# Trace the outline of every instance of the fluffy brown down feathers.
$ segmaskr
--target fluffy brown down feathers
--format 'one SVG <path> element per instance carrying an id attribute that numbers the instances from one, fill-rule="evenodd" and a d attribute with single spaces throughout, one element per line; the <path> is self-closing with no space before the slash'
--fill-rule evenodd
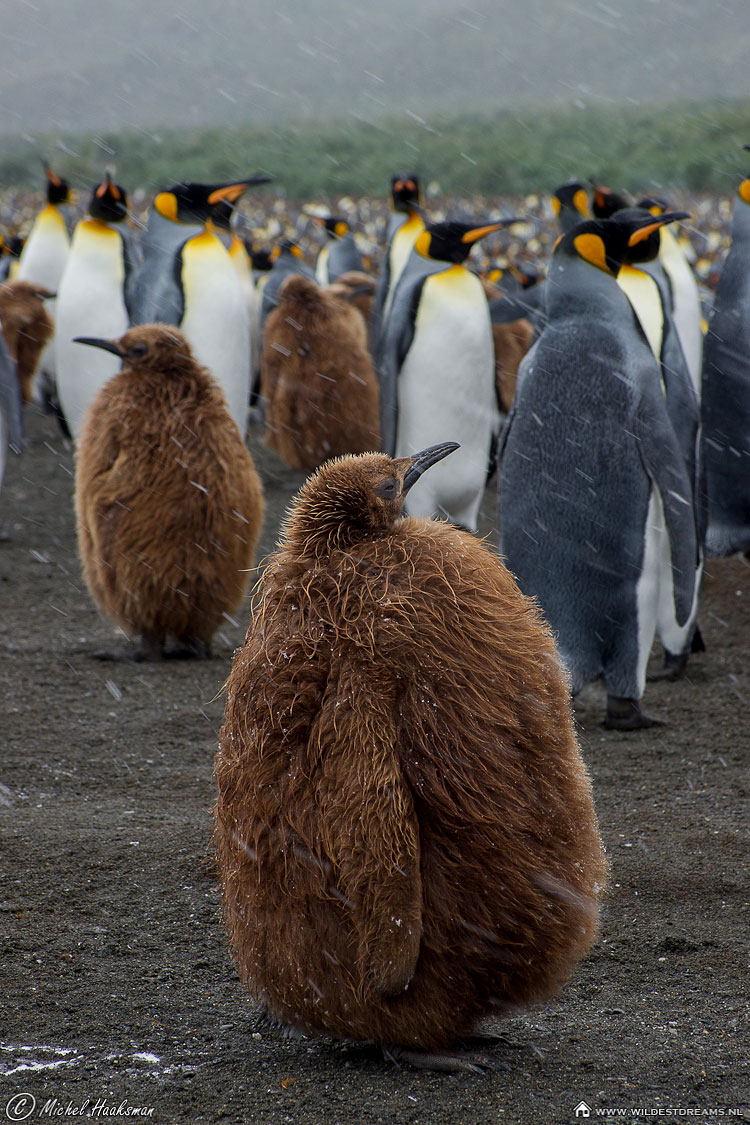
<path id="1" fill-rule="evenodd" d="M 264 327 L 260 390 L 266 406 L 266 442 L 289 466 L 309 471 L 333 456 L 379 449 L 380 441 L 378 385 L 367 349 L 365 321 L 353 306 L 330 295 L 310 279 L 295 275 L 286 280 L 279 291 L 279 304 L 269 316 Z"/>
<path id="2" fill-rule="evenodd" d="M 23 402 L 28 404 L 32 397 L 32 383 L 44 348 L 53 334 L 53 323 L 42 301 L 55 295 L 43 287 L 26 281 L 14 281 L 0 284 L 0 323 L 10 355 L 15 363 Z"/>
<path id="3" fill-rule="evenodd" d="M 236 610 L 247 589 L 263 512 L 262 488 L 251 457 L 227 408 L 223 393 L 208 371 L 196 364 L 183 337 L 174 329 L 152 324 L 128 331 L 120 343 L 147 338 L 161 349 L 150 367 L 126 357 L 124 369 L 101 389 L 85 418 L 76 464 L 76 506 L 79 548 L 88 588 L 101 609 L 127 632 L 208 644 L 224 613 Z"/>
<path id="4" fill-rule="evenodd" d="M 594 939 L 606 870 L 588 778 L 575 739 L 567 686 L 551 637 L 532 601 L 521 595 L 501 561 L 475 538 L 442 523 L 406 518 L 377 533 L 354 527 L 335 544 L 305 525 L 318 510 L 317 492 L 327 479 L 333 497 L 347 492 L 345 473 L 376 458 L 345 458 L 308 480 L 291 512 L 284 537 L 254 596 L 252 624 L 231 671 L 217 763 L 216 839 L 227 929 L 242 980 L 274 1018 L 304 1030 L 427 1050 L 449 1047 L 484 1015 L 553 996 Z"/>

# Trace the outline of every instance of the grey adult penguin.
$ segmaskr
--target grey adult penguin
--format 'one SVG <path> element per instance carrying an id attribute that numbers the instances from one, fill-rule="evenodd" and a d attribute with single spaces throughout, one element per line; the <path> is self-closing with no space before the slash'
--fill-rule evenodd
<path id="1" fill-rule="evenodd" d="M 304 252 L 302 246 L 293 239 L 284 238 L 273 247 L 271 253 L 272 267 L 261 280 L 260 290 L 261 296 L 261 330 L 269 314 L 278 304 L 278 293 L 283 282 L 287 277 L 298 274 L 316 281 L 315 272 L 304 260 Z"/>
<path id="2" fill-rule="evenodd" d="M 659 262 L 669 283 L 670 304 L 672 319 L 681 344 L 687 366 L 699 401 L 702 393 L 701 381 L 702 377 L 703 341 L 701 300 L 697 281 L 680 243 L 668 226 L 661 230 Z M 637 204 L 655 216 L 663 213 L 669 208 L 664 200 L 646 197 Z"/>
<path id="3" fill-rule="evenodd" d="M 0 490 L 3 482 L 9 449 L 18 455 L 23 451 L 23 429 L 21 393 L 15 365 L 9 352 L 3 336 L 0 331 Z"/>
<path id="4" fill-rule="evenodd" d="M 649 679 L 678 678 L 685 670 L 690 652 L 704 648 L 700 634 L 696 632 L 695 616 L 702 573 L 706 518 L 704 496 L 700 404 L 673 318 L 670 284 L 659 257 L 661 238 L 668 232 L 666 227 L 659 227 L 628 248 L 617 277 L 618 284 L 624 291 L 659 364 L 667 410 L 682 452 L 692 489 L 691 498 L 695 510 L 697 541 L 695 607 L 690 616 L 691 627 L 687 630 L 675 620 L 674 600 L 669 589 L 670 565 L 665 559 L 664 597 L 660 599 L 657 634 L 665 650 L 664 668 L 649 675 Z M 613 213 L 611 221 L 624 224 L 628 230 L 639 218 L 647 223 L 650 210 L 626 208 Z M 671 212 L 673 222 L 690 218 L 686 212 Z"/>
<path id="5" fill-rule="evenodd" d="M 370 321 L 370 333 L 371 349 L 377 368 L 380 343 L 385 321 L 389 313 L 392 297 L 401 275 L 409 260 L 417 238 L 424 228 L 425 222 L 422 211 L 422 191 L 418 176 L 414 173 L 394 175 L 391 179 L 390 188 L 391 211 L 386 232 L 386 244 L 380 267 Z"/>
<path id="6" fill-rule="evenodd" d="M 588 683 L 602 676 L 607 694 L 606 726 L 631 730 L 653 725 L 656 720 L 641 710 L 647 665 L 664 591 L 664 559 L 670 559 L 676 622 L 688 629 L 695 602 L 697 540 L 691 483 L 667 409 L 658 363 L 635 320 L 628 300 L 615 279 L 627 251 L 673 217 L 668 214 L 619 222 L 586 220 L 559 239 L 549 270 L 548 325 L 521 365 L 515 399 L 503 437 L 500 470 L 500 550 L 525 593 L 535 596 L 555 633 L 574 696 Z"/>
<path id="7" fill-rule="evenodd" d="M 331 284 L 344 274 L 351 271 L 364 271 L 363 259 L 347 220 L 340 216 L 332 215 L 323 216 L 313 215 L 313 221 L 324 227 L 327 240 L 320 250 L 316 259 L 315 278 L 322 287 Z"/>
<path id="8" fill-rule="evenodd" d="M 631 207 L 631 202 L 625 194 L 614 190 L 604 185 L 599 184 L 592 180 L 591 213 L 595 218 L 604 219 L 611 217 L 616 211 Z"/>
<path id="9" fill-rule="evenodd" d="M 58 402 L 70 436 L 78 442 L 86 413 L 101 387 L 120 370 L 120 359 L 101 349 L 81 349 L 74 341 L 74 337 L 86 334 L 108 339 L 119 338 L 128 328 L 129 316 L 125 298 L 133 260 L 132 238 L 127 227 L 128 203 L 126 191 L 107 174 L 106 179 L 94 188 L 86 215 L 75 227 L 65 268 L 59 285 L 56 308 L 56 335 L 55 340 Z"/>
<path id="10" fill-rule="evenodd" d="M 750 180 L 749 176 L 740 182 L 735 198 L 732 221 L 730 250 L 721 269 L 704 344 L 703 388 L 702 407 L 709 521 L 706 542 L 708 556 L 724 556 L 739 551 L 750 552 Z"/>
<path id="11" fill-rule="evenodd" d="M 514 220 L 509 219 L 491 223 L 448 221 L 428 225 L 416 240 L 414 258 L 401 277 L 385 329 L 380 387 L 383 448 L 399 459 L 405 450 L 434 444 L 450 430 L 462 446 L 447 464 L 438 466 L 409 493 L 409 515 L 444 517 L 474 532 L 478 513 L 501 421 L 495 391 L 493 338 L 487 300 L 480 279 L 463 264 L 475 242 Z"/>

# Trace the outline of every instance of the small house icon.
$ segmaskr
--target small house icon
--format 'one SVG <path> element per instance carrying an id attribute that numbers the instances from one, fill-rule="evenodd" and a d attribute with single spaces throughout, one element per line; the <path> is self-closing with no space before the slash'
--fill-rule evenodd
<path id="1" fill-rule="evenodd" d="M 582 1101 L 574 1108 L 574 1113 L 576 1118 L 588 1119 L 591 1114 L 591 1110 L 587 1103 Z"/>

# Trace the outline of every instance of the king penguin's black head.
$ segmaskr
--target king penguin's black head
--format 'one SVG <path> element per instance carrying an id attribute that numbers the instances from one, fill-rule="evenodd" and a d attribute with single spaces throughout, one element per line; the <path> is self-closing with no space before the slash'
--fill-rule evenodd
<path id="1" fill-rule="evenodd" d="M 579 223 L 559 239 L 555 246 L 554 256 L 578 257 L 593 266 L 615 277 L 625 262 L 632 262 L 639 253 L 639 244 L 648 240 L 650 236 L 662 226 L 673 221 L 688 217 L 685 212 L 668 212 L 660 216 L 652 216 L 649 212 L 638 209 L 628 209 L 608 219 L 590 219 Z"/>
<path id="2" fill-rule="evenodd" d="M 450 262 L 456 264 L 462 263 L 468 256 L 474 243 L 485 236 L 516 220 L 509 219 L 491 223 L 480 224 L 473 222 L 450 220 L 428 224 L 415 242 L 415 249 L 423 256 L 434 260 Z"/>
<path id="3" fill-rule="evenodd" d="M 89 207 L 89 213 L 91 217 L 105 222 L 121 222 L 127 217 L 128 211 L 127 196 L 125 191 L 121 186 L 114 183 L 109 174 L 107 174 L 106 180 L 94 189 Z"/>
<path id="4" fill-rule="evenodd" d="M 392 177 L 390 187 L 393 206 L 396 211 L 405 212 L 412 210 L 417 210 L 421 207 L 422 199 L 421 186 L 418 176 L 412 172 L 404 174 L 397 174 Z"/>
<path id="5" fill-rule="evenodd" d="M 54 205 L 65 204 L 71 202 L 71 194 L 69 185 L 67 181 L 59 176 L 45 163 L 44 167 L 47 180 L 46 195 L 48 203 Z"/>

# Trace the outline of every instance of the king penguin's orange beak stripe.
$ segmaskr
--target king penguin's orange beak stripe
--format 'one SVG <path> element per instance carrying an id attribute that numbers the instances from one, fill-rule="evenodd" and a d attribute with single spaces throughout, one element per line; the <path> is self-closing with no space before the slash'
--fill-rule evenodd
<path id="1" fill-rule="evenodd" d="M 248 184 L 244 182 L 237 184 L 229 185 L 225 187 L 217 189 L 208 196 L 208 203 L 212 206 L 223 200 L 234 203 L 243 195 L 247 188 Z"/>
<path id="2" fill-rule="evenodd" d="M 465 233 L 460 240 L 464 243 L 472 243 L 489 233 L 498 230 L 502 227 L 503 223 L 495 223 L 473 229 Z"/>

